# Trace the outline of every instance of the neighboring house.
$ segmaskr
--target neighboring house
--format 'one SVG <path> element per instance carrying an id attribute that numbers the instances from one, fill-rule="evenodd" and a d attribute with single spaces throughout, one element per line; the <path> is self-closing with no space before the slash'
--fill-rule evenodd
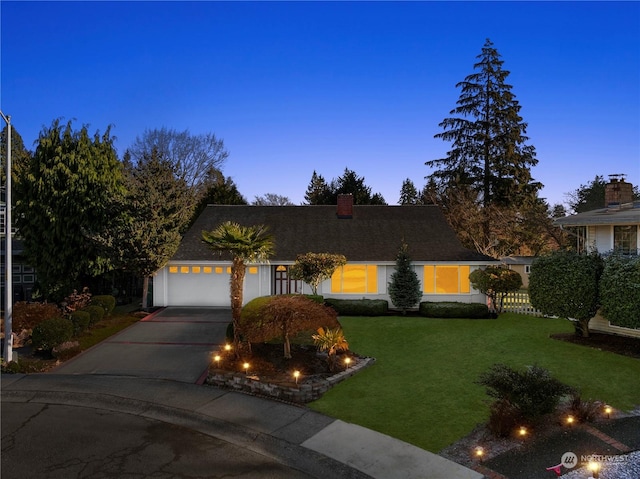
<path id="1" fill-rule="evenodd" d="M 614 250 L 626 253 L 637 253 L 640 249 L 640 202 L 633 202 L 633 188 L 632 184 L 614 178 L 605 187 L 605 204 L 603 208 L 561 218 L 556 219 L 554 223 L 567 231 L 575 237 L 577 250 L 581 252 L 593 252 L 606 253 Z"/>
<path id="2" fill-rule="evenodd" d="M 477 268 L 498 262 L 494 259 L 463 247 L 437 206 L 354 206 L 351 195 L 343 195 L 338 199 L 339 206 L 263 206 L 209 205 L 186 234 L 176 254 L 154 277 L 154 306 L 229 306 L 230 255 L 211 251 L 202 240 L 201 231 L 210 231 L 225 221 L 233 221 L 246 226 L 265 224 L 275 239 L 275 253 L 268 262 L 248 265 L 244 290 L 244 302 L 263 295 L 310 292 L 309 286 L 289 278 L 289 269 L 298 255 L 310 252 L 344 254 L 349 262 L 318 288 L 318 293 L 327 297 L 384 299 L 389 301 L 388 284 L 395 269 L 395 260 L 402 241 L 406 243 L 424 292 L 422 300 L 440 301 L 485 302 L 485 297 L 470 286 L 469 273 Z"/>
<path id="3" fill-rule="evenodd" d="M 519 273 L 522 279 L 522 288 L 528 288 L 529 284 L 529 278 L 531 266 L 536 257 L 530 256 L 507 256 L 500 258 L 500 261 L 510 269 L 515 271 Z"/>
<path id="4" fill-rule="evenodd" d="M 12 230 L 12 290 L 14 302 L 21 301 L 30 301 L 36 279 L 36 275 L 33 267 L 25 263 L 23 256 L 23 245 L 21 240 L 17 237 L 15 226 Z M 5 299 L 6 262 L 5 258 L 6 252 L 6 206 L 4 202 L 0 202 L 0 255 L 1 259 L 0 264 L 0 307 L 4 312 L 5 303 Z"/>
<path id="5" fill-rule="evenodd" d="M 605 204 L 603 208 L 561 218 L 555 220 L 554 223 L 574 236 L 578 251 L 606 253 L 616 251 L 626 254 L 637 254 L 640 250 L 640 202 L 634 202 L 632 184 L 613 177 L 605 187 Z M 619 327 L 610 325 L 609 321 L 598 315 L 591 320 L 589 326 L 592 330 L 640 337 L 640 330 Z"/>

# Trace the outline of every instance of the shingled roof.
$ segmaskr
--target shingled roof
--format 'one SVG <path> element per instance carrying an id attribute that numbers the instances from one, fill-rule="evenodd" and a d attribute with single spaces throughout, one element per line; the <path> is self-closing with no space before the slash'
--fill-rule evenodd
<path id="1" fill-rule="evenodd" d="M 354 205 L 351 218 L 338 218 L 336 206 L 268 206 L 208 205 L 184 237 L 172 261 L 190 261 L 227 260 L 230 256 L 212 251 L 202 240 L 202 231 L 209 231 L 226 221 L 233 221 L 245 226 L 266 225 L 275 239 L 275 254 L 270 258 L 271 262 L 295 261 L 297 255 L 309 252 L 323 252 L 343 254 L 350 261 L 395 261 L 401 241 L 408 243 L 410 257 L 415 261 L 494 262 L 494 259 L 463 247 L 437 206 L 392 206 Z"/>

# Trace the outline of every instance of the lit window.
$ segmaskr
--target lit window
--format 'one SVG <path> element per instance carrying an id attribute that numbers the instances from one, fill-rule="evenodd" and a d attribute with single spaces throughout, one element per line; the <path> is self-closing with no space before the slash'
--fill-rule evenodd
<path id="1" fill-rule="evenodd" d="M 178 273 L 178 267 L 176 266 L 170 266 L 169 268 L 169 272 L 172 273 Z"/>
<path id="2" fill-rule="evenodd" d="M 211 274 L 212 272 L 212 267 L 208 266 L 204 266 L 206 267 L 203 267 L 203 273 L 206 274 Z"/>
<path id="3" fill-rule="evenodd" d="M 188 274 L 189 272 L 189 266 L 181 266 L 180 269 L 180 273 L 184 274 Z"/>
<path id="4" fill-rule="evenodd" d="M 453 294 L 470 293 L 470 285 L 469 278 L 470 266 L 444 265 L 426 265 L 423 270 L 423 287 L 424 293 L 431 294 Z"/>
<path id="5" fill-rule="evenodd" d="M 377 265 L 346 265 L 336 270 L 331 279 L 331 291 L 334 293 L 342 293 L 346 294 L 353 293 L 377 293 Z"/>
<path id="6" fill-rule="evenodd" d="M 221 267 L 215 267 L 215 273 L 218 274 L 222 274 L 223 272 L 223 268 Z"/>
<path id="7" fill-rule="evenodd" d="M 194 266 L 191 268 L 191 272 L 195 274 L 199 274 L 201 271 L 201 267 L 199 266 Z"/>
<path id="8" fill-rule="evenodd" d="M 227 267 L 226 269 L 226 273 L 229 274 L 231 274 L 232 271 L 231 270 L 232 268 L 231 267 Z"/>
<path id="9" fill-rule="evenodd" d="M 258 272 L 258 268 L 254 266 L 248 268 L 249 270 L 249 274 L 257 274 Z"/>

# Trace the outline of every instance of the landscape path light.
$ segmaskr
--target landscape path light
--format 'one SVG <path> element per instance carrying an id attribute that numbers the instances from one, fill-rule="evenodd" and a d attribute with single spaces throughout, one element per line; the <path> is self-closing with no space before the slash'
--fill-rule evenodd
<path id="1" fill-rule="evenodd" d="M 572 425 L 574 424 L 575 420 L 574 416 L 570 415 L 569 414 L 566 418 L 566 423 L 571 426 Z"/>
<path id="2" fill-rule="evenodd" d="M 248 374 L 248 372 L 250 365 L 248 362 L 245 362 L 243 365 L 244 371 L 245 369 L 245 374 Z"/>
<path id="3" fill-rule="evenodd" d="M 346 357 L 344 361 L 346 365 L 347 370 L 348 369 L 351 362 L 351 358 L 350 357 Z"/>
<path id="4" fill-rule="evenodd" d="M 481 462 L 482 462 L 485 452 L 484 448 L 481 446 L 477 446 L 474 451 L 475 457 Z"/>
<path id="5" fill-rule="evenodd" d="M 298 379 L 300 375 L 300 371 L 296 370 L 297 371 L 294 371 L 293 375 L 295 379 L 295 383 L 298 384 Z"/>
<path id="6" fill-rule="evenodd" d="M 612 407 L 608 405 L 606 405 L 604 410 L 606 415 L 607 415 L 607 418 L 610 418 L 612 411 Z"/>
<path id="7" fill-rule="evenodd" d="M 220 367 L 220 363 L 221 357 L 219 354 L 216 354 L 214 357 L 214 361 L 215 361 L 218 368 Z"/>
<path id="8" fill-rule="evenodd" d="M 594 479 L 598 479 L 601 466 L 600 462 L 594 461 L 590 461 L 588 465 L 589 470 L 593 476 L 590 476 Z"/>

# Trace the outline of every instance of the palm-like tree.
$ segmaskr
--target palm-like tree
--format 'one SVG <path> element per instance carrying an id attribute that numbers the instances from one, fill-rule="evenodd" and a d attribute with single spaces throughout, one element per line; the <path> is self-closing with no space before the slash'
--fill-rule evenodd
<path id="1" fill-rule="evenodd" d="M 251 262 L 264 261 L 274 253 L 274 237 L 267 233 L 267 227 L 263 225 L 249 226 L 243 226 L 234 222 L 228 221 L 221 224 L 212 231 L 202 231 L 202 238 L 213 251 L 225 251 L 230 253 L 233 257 L 231 270 L 230 291 L 232 318 L 234 329 L 234 349 L 238 355 L 239 333 L 238 329 L 243 302 L 243 286 L 246 267 L 246 263 Z"/>

